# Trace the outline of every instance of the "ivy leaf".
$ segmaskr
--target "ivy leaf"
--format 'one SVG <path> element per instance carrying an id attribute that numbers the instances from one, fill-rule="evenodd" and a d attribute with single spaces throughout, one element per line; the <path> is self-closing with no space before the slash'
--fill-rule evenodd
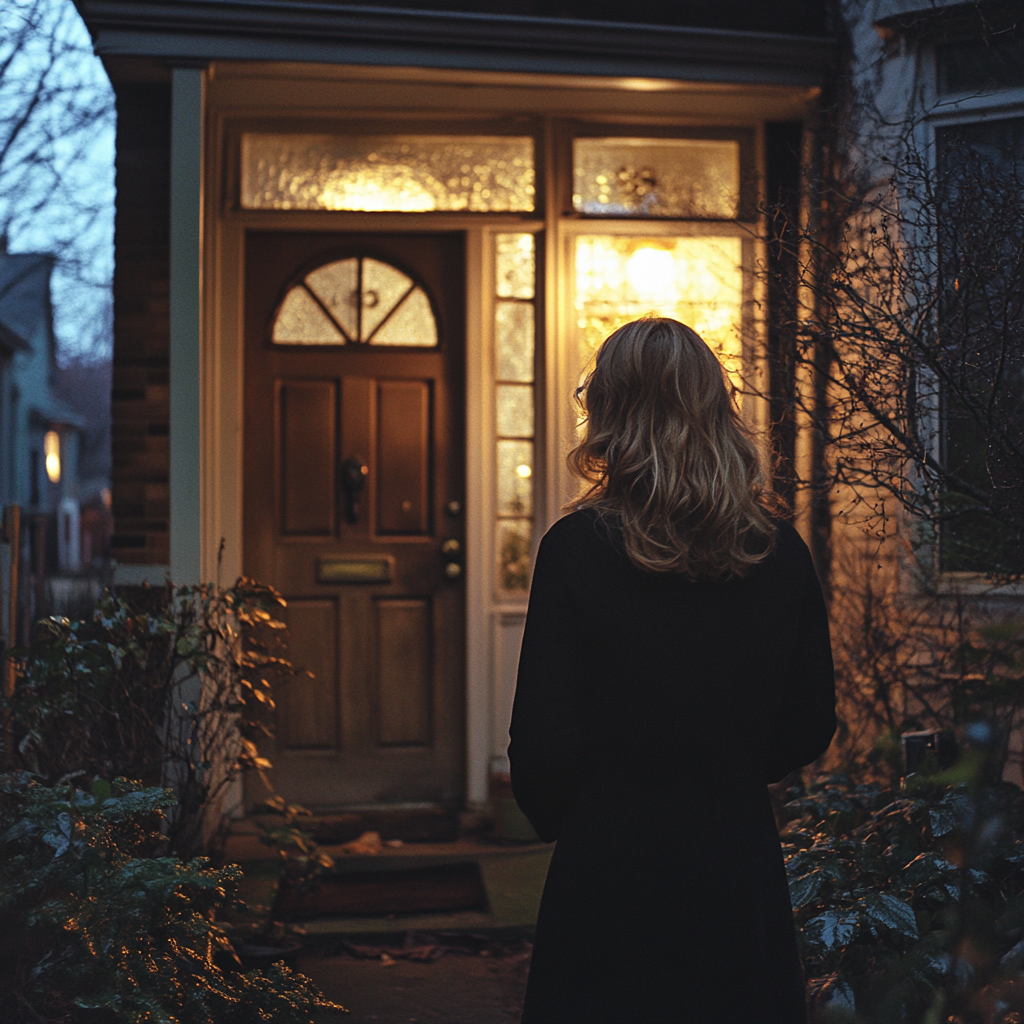
<path id="1" fill-rule="evenodd" d="M 899 898 L 886 893 L 870 893 L 858 901 L 863 908 L 866 916 L 872 923 L 912 938 L 917 938 L 919 933 L 915 916 L 911 907 Z"/>
<path id="2" fill-rule="evenodd" d="M 827 952 L 842 948 L 852 940 L 856 930 L 857 918 L 855 912 L 830 910 L 809 920 L 803 929 L 805 939 Z"/>
<path id="3" fill-rule="evenodd" d="M 938 838 L 948 834 L 956 828 L 958 823 L 956 814 L 950 807 L 933 807 L 928 810 L 930 828 L 934 837 Z"/>
<path id="4" fill-rule="evenodd" d="M 791 880 L 789 884 L 791 902 L 793 909 L 801 909 L 816 898 L 822 887 L 822 877 L 819 871 L 813 871 Z"/>
<path id="5" fill-rule="evenodd" d="M 57 829 L 46 832 L 42 837 L 43 841 L 54 848 L 54 859 L 61 857 L 70 847 L 72 832 L 72 827 L 70 815 L 66 813 L 60 813 L 57 818 Z"/>

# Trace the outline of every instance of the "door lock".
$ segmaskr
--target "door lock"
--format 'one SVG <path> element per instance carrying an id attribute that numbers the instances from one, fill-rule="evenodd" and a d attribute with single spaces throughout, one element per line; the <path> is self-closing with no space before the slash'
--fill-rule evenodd
<path id="1" fill-rule="evenodd" d="M 354 455 L 348 458 L 341 466 L 341 481 L 344 494 L 345 512 L 345 521 L 351 525 L 358 523 L 359 505 L 359 498 L 364 488 L 369 471 L 369 467 L 363 463 L 361 459 Z"/>
<path id="2" fill-rule="evenodd" d="M 461 543 L 457 538 L 449 537 L 442 542 L 440 550 L 445 560 L 444 571 L 446 578 L 453 580 L 461 576 L 462 571 L 461 556 L 462 551 Z"/>

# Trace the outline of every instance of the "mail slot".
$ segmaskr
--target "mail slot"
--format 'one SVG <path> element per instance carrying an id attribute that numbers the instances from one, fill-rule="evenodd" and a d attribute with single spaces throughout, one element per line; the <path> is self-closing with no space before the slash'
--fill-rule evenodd
<path id="1" fill-rule="evenodd" d="M 339 557 L 319 558 L 317 565 L 317 581 L 323 583 L 339 584 L 354 583 L 388 583 L 392 581 L 392 558 L 387 555 L 377 557 Z"/>

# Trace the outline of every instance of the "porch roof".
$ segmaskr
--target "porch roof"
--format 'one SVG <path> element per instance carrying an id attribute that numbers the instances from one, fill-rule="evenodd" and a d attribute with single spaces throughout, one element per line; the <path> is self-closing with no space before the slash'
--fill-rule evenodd
<path id="1" fill-rule="evenodd" d="M 271 61 L 383 66 L 387 65 L 528 73 L 642 77 L 713 82 L 807 86 L 819 85 L 837 58 L 838 42 L 829 37 L 670 24 L 652 24 L 313 2 L 306 0 L 75 0 L 102 58 L 129 56 L 155 58 L 174 64 L 223 60 Z"/>

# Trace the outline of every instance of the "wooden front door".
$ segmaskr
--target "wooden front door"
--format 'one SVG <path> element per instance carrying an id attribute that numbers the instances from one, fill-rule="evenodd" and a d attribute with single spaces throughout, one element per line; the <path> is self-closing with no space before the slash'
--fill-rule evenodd
<path id="1" fill-rule="evenodd" d="M 313 673 L 278 686 L 272 781 L 284 797 L 322 811 L 360 804 L 427 802 L 454 807 L 462 802 L 464 773 L 463 401 L 464 301 L 464 246 L 461 234 L 316 234 L 251 232 L 246 243 L 244 473 L 244 572 L 276 587 L 286 599 L 292 663 Z M 263 796 L 257 783 L 249 797 Z"/>

